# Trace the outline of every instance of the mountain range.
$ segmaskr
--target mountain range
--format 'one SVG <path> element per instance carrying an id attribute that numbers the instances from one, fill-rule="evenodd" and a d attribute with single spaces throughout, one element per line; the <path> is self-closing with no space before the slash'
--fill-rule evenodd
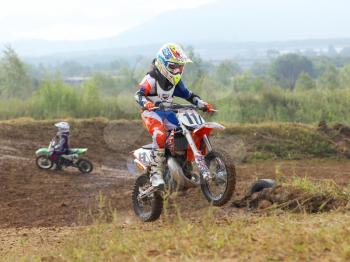
<path id="1" fill-rule="evenodd" d="M 306 0 L 244 0 L 219 0 L 212 3 L 192 9 L 181 9 L 164 13 L 144 23 L 114 37 L 87 41 L 59 41 L 27 40 L 10 43 L 21 56 L 37 61 L 50 57 L 60 58 L 62 60 L 77 57 L 82 58 L 92 56 L 107 59 L 111 56 L 152 56 L 163 42 L 176 42 L 186 45 L 191 45 L 203 55 L 213 59 L 219 59 L 225 56 L 227 49 L 246 50 L 263 48 L 268 49 L 278 48 L 285 46 L 292 48 L 299 46 L 306 48 L 324 48 L 330 45 L 335 45 L 341 47 L 350 46 L 349 14 L 350 4 L 344 0 L 320 0 L 316 1 Z M 235 52 L 231 52 L 232 57 Z"/>

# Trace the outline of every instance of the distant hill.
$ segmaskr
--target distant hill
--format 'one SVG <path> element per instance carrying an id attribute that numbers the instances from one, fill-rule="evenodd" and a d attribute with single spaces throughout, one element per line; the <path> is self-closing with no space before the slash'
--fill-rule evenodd
<path id="1" fill-rule="evenodd" d="M 350 5 L 344 0 L 335 0 L 331 1 L 323 0 L 314 1 L 294 0 L 286 0 L 282 1 L 274 0 L 239 0 L 235 1 L 225 0 L 220 0 L 213 3 L 193 9 L 178 10 L 164 13 L 143 24 L 138 26 L 115 37 L 88 41 L 66 42 L 28 41 L 12 43 L 13 47 L 22 55 L 29 57 L 36 57 L 56 54 L 55 57 L 75 56 L 79 57 L 121 55 L 127 56 L 132 55 L 140 55 L 147 56 L 153 54 L 163 42 L 177 42 L 187 45 L 193 45 L 205 56 L 215 59 L 220 59 L 230 49 L 242 49 L 277 48 L 281 46 L 302 46 L 309 48 L 332 45 L 346 46 L 350 45 L 349 15 Z M 304 39 L 317 39 L 315 40 L 301 41 Z M 236 54 L 232 50 L 231 55 Z"/>

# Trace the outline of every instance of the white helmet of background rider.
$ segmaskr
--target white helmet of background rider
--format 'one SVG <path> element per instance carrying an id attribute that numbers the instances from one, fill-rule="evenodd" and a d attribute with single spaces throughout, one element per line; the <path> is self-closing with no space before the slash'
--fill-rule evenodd
<path id="1" fill-rule="evenodd" d="M 66 122 L 59 122 L 55 124 L 55 128 L 56 126 L 58 130 L 58 134 L 66 133 L 70 131 L 70 127 L 68 123 Z"/>
<path id="2" fill-rule="evenodd" d="M 162 75 L 168 79 L 174 86 L 178 84 L 181 79 L 185 64 L 193 61 L 185 55 L 183 50 L 180 46 L 176 44 L 169 43 L 164 45 L 163 45 L 156 55 L 155 65 Z"/>

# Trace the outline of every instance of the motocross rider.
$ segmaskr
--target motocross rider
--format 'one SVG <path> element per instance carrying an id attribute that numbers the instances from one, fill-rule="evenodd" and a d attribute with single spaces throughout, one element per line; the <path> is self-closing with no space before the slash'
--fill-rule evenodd
<path id="1" fill-rule="evenodd" d="M 51 160 L 55 162 L 56 166 L 56 167 L 59 171 L 62 167 L 62 160 L 63 160 L 62 156 L 69 153 L 69 143 L 70 127 L 68 123 L 66 122 L 59 122 L 55 124 L 56 129 L 57 127 L 57 132 L 55 142 L 54 150 L 51 156 Z"/>
<path id="2" fill-rule="evenodd" d="M 135 96 L 136 100 L 143 109 L 141 116 L 145 127 L 152 136 L 153 142 L 153 146 L 151 164 L 151 182 L 153 187 L 164 187 L 163 175 L 165 167 L 165 147 L 167 135 L 167 131 L 170 131 L 179 126 L 178 120 L 173 112 L 160 109 L 154 109 L 161 103 L 171 103 L 174 96 L 182 98 L 195 105 L 199 108 L 209 112 L 213 112 L 213 106 L 201 100 L 200 97 L 189 90 L 181 79 L 185 64 L 193 62 L 186 55 L 179 45 L 170 43 L 162 46 L 152 63 L 151 71 L 147 73 L 139 85 L 139 89 Z"/>

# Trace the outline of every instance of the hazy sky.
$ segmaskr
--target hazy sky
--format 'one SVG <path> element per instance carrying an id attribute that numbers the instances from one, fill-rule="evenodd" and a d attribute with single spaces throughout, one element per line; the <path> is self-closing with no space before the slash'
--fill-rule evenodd
<path id="1" fill-rule="evenodd" d="M 213 1 L 215 0 L 178 0 L 174 1 L 162 0 L 128 0 L 124 1 L 112 0 L 12 0 L 0 0 L 0 41 L 9 41 L 27 39 L 66 40 L 83 40 L 114 36 L 136 25 L 140 24 L 165 11 L 174 10 L 181 8 L 193 8 Z M 177 16 L 172 19 L 180 19 Z"/>
<path id="2" fill-rule="evenodd" d="M 183 36 L 187 34 L 197 39 L 201 39 L 207 35 L 210 38 L 238 40 L 245 41 L 263 41 L 320 38 L 329 38 L 350 37 L 350 0 L 344 0 L 123 0 L 4 0 L 0 0 L 0 42 L 12 42 L 16 40 L 38 39 L 45 40 L 86 40 L 117 36 L 120 33 L 158 17 L 152 21 L 152 29 L 159 28 L 159 33 L 155 35 L 147 34 L 147 29 L 141 27 L 140 38 L 146 38 L 157 39 L 160 32 L 164 36 L 172 35 Z M 184 8 L 197 8 L 193 10 L 183 11 Z"/>

